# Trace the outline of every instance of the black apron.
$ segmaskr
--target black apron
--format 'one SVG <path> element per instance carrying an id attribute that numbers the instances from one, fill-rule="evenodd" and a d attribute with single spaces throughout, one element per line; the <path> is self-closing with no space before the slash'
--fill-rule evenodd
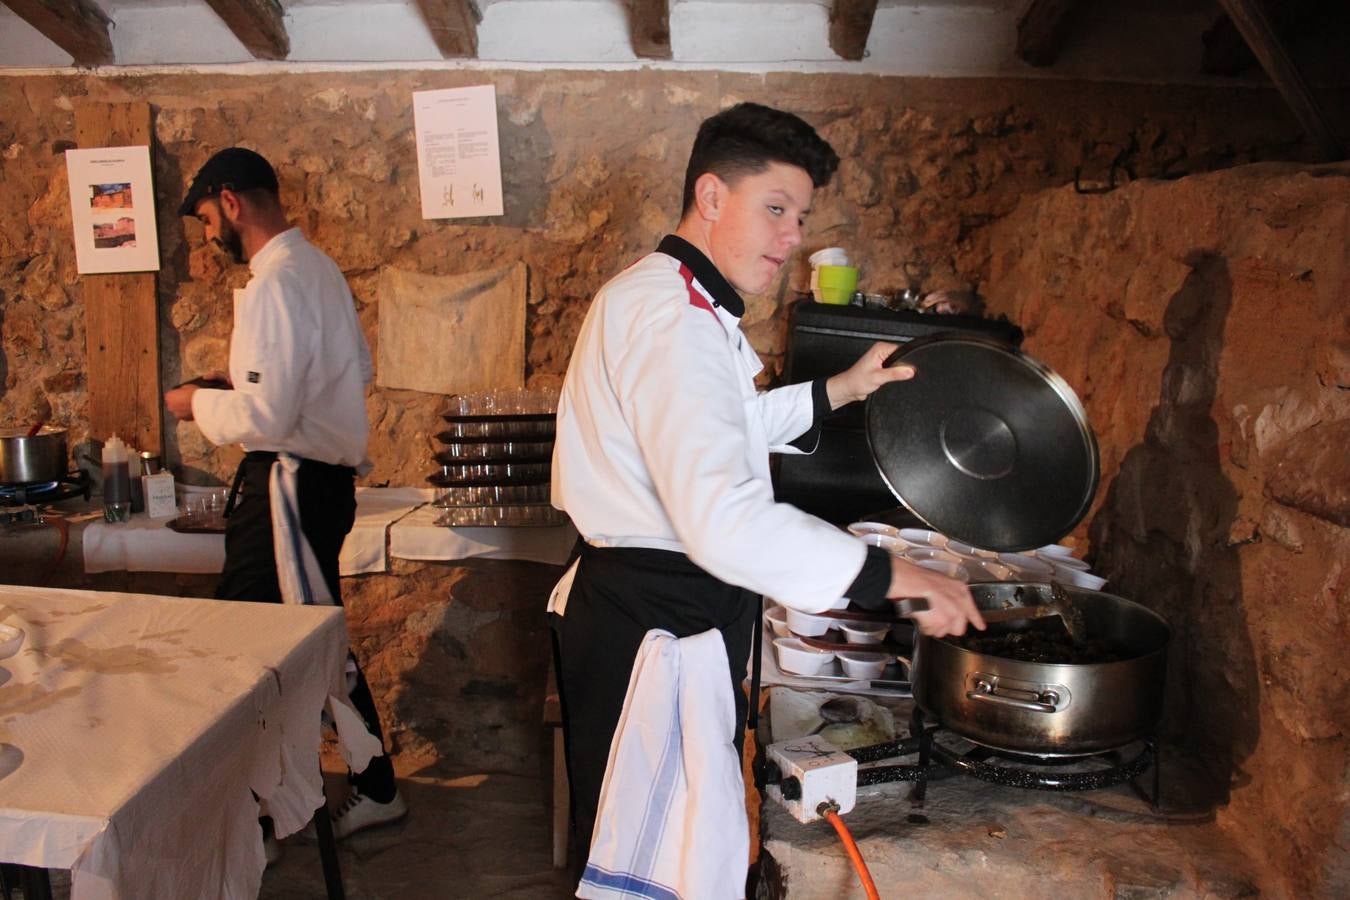
<path id="1" fill-rule="evenodd" d="M 588 852 L 610 747 L 622 710 L 637 652 L 649 629 L 664 629 L 680 639 L 716 628 L 723 636 L 729 666 L 727 673 L 736 707 L 735 743 L 739 759 L 748 705 L 743 683 L 759 616 L 760 596 L 716 579 L 679 552 L 644 548 L 595 548 L 585 544 L 560 627 L 560 687 L 576 835 L 576 848 L 583 860 Z"/>

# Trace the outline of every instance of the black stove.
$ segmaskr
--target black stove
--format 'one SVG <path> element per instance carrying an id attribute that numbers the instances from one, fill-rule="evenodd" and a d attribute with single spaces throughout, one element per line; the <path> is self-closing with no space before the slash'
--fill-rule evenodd
<path id="1" fill-rule="evenodd" d="M 910 737 L 897 741 L 844 751 L 863 765 L 918 754 L 916 764 L 887 764 L 858 769 L 858 786 L 900 781 L 914 782 L 913 800 L 922 804 L 930 783 L 959 773 L 1004 786 L 1050 791 L 1074 791 L 1095 790 L 1126 783 L 1155 813 L 1159 811 L 1160 797 L 1159 742 L 1152 734 L 1125 746 L 1106 751 L 1069 757 L 1029 755 L 975 744 L 933 721 L 927 721 L 923 712 L 916 706 L 911 719 Z M 1151 794 L 1143 789 L 1137 780 L 1152 769 Z"/>

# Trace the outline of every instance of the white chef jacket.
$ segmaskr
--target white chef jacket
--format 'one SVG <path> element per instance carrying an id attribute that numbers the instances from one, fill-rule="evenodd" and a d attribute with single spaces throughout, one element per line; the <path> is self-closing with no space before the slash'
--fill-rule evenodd
<path id="1" fill-rule="evenodd" d="M 368 427 L 364 387 L 373 377 L 371 358 L 347 282 L 336 264 L 293 227 L 273 237 L 248 261 L 253 276 L 243 289 L 235 291 L 229 370 L 234 390 L 201 389 L 193 394 L 193 417 L 205 436 L 217 445 L 241 443 L 246 451 L 284 451 L 306 459 L 361 468 L 366 462 Z"/>
<path id="2" fill-rule="evenodd" d="M 844 594 L 864 565 L 865 545 L 832 525 L 774 499 L 769 470 L 769 452 L 798 452 L 787 444 L 813 425 L 812 387 L 809 382 L 758 393 L 753 379 L 763 366 L 739 327 L 739 318 L 713 302 L 713 296 L 677 258 L 656 251 L 609 281 L 596 295 L 579 334 L 559 400 L 552 472 L 552 505 L 567 512 L 587 542 L 599 547 L 644 547 L 680 551 L 714 577 L 806 611 L 823 611 Z"/>

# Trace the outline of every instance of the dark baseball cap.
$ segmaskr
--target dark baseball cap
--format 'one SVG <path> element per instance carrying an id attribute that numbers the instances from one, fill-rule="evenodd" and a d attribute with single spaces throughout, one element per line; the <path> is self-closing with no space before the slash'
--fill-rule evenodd
<path id="1" fill-rule="evenodd" d="M 275 172 L 270 163 L 260 154 L 242 147 L 232 147 L 216 152 L 198 171 L 178 211 L 181 217 L 195 216 L 197 204 L 203 199 L 214 195 L 223 189 L 240 192 L 261 187 L 278 193 L 279 185 Z"/>

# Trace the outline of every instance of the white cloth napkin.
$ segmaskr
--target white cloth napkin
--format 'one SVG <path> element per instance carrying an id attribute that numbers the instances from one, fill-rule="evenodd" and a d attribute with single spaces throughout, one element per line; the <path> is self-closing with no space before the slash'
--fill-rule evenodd
<path id="1" fill-rule="evenodd" d="M 165 521 L 134 515 L 129 521 L 115 524 L 99 521 L 89 523 L 82 529 L 81 538 L 85 573 L 113 571 L 160 571 L 201 574 L 214 574 L 222 571 L 224 563 L 224 535 L 179 533 L 167 527 Z"/>
<path id="2" fill-rule="evenodd" d="M 749 858 L 749 835 L 740 762 L 734 748 L 735 710 L 722 635 L 716 629 L 680 640 L 664 630 L 648 631 L 637 655 L 620 721 L 611 747 L 590 854 L 576 896 L 592 900 L 640 897 L 664 900 L 737 900 L 744 897 L 745 874 Z"/>
<path id="3" fill-rule="evenodd" d="M 577 537 L 576 529 L 570 522 L 561 526 L 538 527 L 448 527 L 435 525 L 435 521 L 444 510 L 427 505 L 414 511 L 389 528 L 389 554 L 395 557 L 416 560 L 450 560 L 476 557 L 494 559 L 528 560 L 557 565 L 565 564 L 569 558 Z"/>

